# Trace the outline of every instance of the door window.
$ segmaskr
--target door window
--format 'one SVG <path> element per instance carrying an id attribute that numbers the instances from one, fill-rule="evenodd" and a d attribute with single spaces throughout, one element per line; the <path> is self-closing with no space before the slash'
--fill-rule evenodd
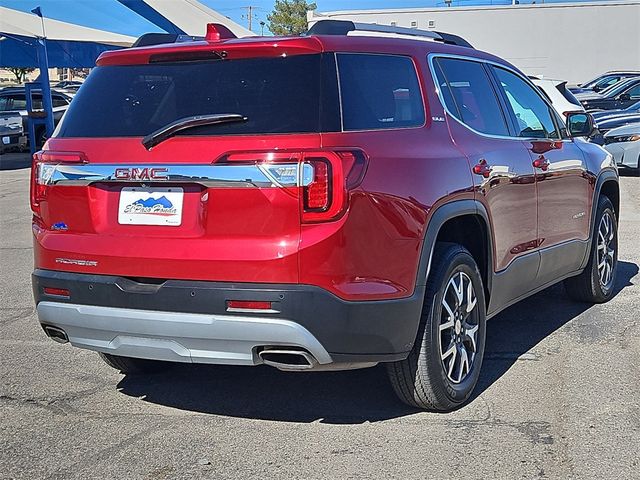
<path id="1" fill-rule="evenodd" d="M 627 93 L 629 94 L 631 99 L 640 99 L 640 84 L 639 84 L 634 87 L 630 89 Z"/>
<path id="2" fill-rule="evenodd" d="M 68 105 L 68 103 L 64 97 L 60 96 L 53 96 L 52 99 L 53 107 L 59 107 Z"/>
<path id="3" fill-rule="evenodd" d="M 435 59 L 433 63 L 438 85 L 446 107 L 450 114 L 477 132 L 494 135 L 509 136 L 508 127 L 489 78 L 482 63 L 466 60 L 442 57 Z"/>
<path id="4" fill-rule="evenodd" d="M 520 137 L 545 138 L 560 138 L 549 107 L 536 90 L 517 75 L 502 68 L 492 67 L 505 94 L 516 128 L 516 135 Z"/>

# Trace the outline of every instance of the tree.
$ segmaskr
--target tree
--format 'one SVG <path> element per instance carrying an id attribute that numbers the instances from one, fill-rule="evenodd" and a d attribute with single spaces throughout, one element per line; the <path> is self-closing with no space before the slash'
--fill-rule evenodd
<path id="1" fill-rule="evenodd" d="M 316 9 L 316 3 L 309 3 L 305 0 L 276 0 L 273 11 L 267 17 L 268 25 L 269 30 L 276 35 L 299 35 L 307 30 L 307 11 Z"/>
<path id="2" fill-rule="evenodd" d="M 25 68 L 11 67 L 6 69 L 15 75 L 17 83 L 22 84 L 26 79 L 27 74 L 32 72 L 35 71 L 35 68 Z"/>

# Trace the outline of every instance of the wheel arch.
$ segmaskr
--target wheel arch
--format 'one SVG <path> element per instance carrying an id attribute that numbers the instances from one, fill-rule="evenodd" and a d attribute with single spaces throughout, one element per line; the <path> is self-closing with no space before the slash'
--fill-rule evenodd
<path id="1" fill-rule="evenodd" d="M 616 216 L 616 220 L 619 221 L 620 207 L 619 177 L 616 171 L 612 169 L 602 170 L 596 180 L 591 208 L 591 214 L 588 245 L 586 253 L 581 265 L 581 269 L 585 268 L 589 260 L 594 234 L 595 224 L 598 205 L 598 200 L 602 194 L 607 197 L 612 202 Z"/>
<path id="2" fill-rule="evenodd" d="M 459 243 L 469 250 L 477 264 L 481 274 L 485 290 L 486 304 L 488 305 L 491 291 L 493 272 L 493 245 L 491 225 L 488 214 L 483 204 L 475 200 L 457 200 L 441 205 L 433 212 L 427 226 L 422 245 L 418 274 L 417 285 L 425 285 L 430 274 L 433 261 L 433 255 L 436 243 L 442 241 Z M 469 234 L 468 229 L 477 229 L 481 229 L 481 235 L 474 236 Z"/>

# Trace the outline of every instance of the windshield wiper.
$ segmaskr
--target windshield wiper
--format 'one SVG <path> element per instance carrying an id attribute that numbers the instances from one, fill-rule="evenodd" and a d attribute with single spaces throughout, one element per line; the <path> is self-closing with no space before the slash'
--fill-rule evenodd
<path id="1" fill-rule="evenodd" d="M 143 146 L 148 150 L 178 133 L 183 130 L 200 126 L 222 124 L 247 121 L 247 117 L 239 114 L 207 114 L 181 118 L 166 125 L 144 137 L 142 141 Z"/>

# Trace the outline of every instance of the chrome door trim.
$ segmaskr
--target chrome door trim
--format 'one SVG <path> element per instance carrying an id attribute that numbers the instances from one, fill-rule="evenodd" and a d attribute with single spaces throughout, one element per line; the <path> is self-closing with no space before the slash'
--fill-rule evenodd
<path id="1" fill-rule="evenodd" d="M 535 137 L 532 138 L 507 135 L 499 135 L 484 133 L 476 130 L 457 118 L 448 108 L 444 100 L 440 87 L 433 63 L 434 59 L 441 58 L 449 58 L 474 62 L 501 68 L 512 73 L 521 79 L 531 87 L 547 106 L 548 108 L 553 109 L 553 107 L 549 101 L 537 92 L 537 88 L 529 79 L 520 72 L 508 65 L 491 60 L 478 57 L 455 54 L 439 53 L 433 53 L 427 54 L 427 62 L 436 91 L 439 100 L 444 110 L 451 118 L 464 127 L 476 134 L 488 138 L 510 140 L 528 141 L 533 140 L 562 140 L 562 138 L 555 139 L 545 138 L 543 139 Z M 503 110 L 502 104 L 499 104 L 501 110 Z"/>

